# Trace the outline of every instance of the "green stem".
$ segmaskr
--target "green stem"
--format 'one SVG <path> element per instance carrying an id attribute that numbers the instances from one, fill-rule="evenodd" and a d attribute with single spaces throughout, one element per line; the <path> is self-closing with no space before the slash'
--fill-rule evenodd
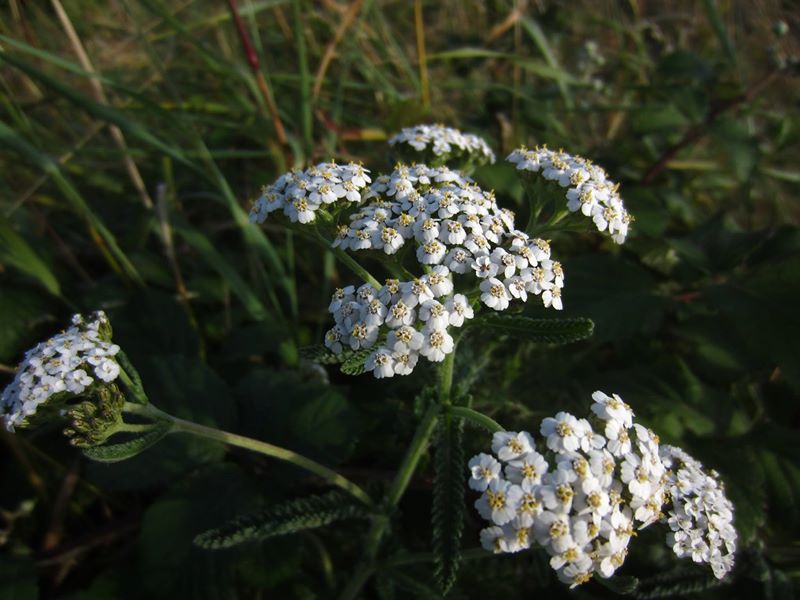
<path id="1" fill-rule="evenodd" d="M 178 418 L 168 414 L 151 405 L 144 406 L 125 402 L 124 410 L 128 412 L 159 420 L 169 420 L 172 424 L 171 433 L 183 432 L 210 439 L 285 461 L 312 473 L 346 491 L 359 500 L 368 505 L 372 505 L 372 500 L 363 489 L 338 473 L 302 455 L 287 449 L 264 442 Z"/>
<path id="2" fill-rule="evenodd" d="M 492 432 L 500 432 L 505 430 L 501 425 L 488 416 L 473 409 L 463 406 L 452 406 L 450 409 L 450 413 L 454 416 L 464 419 L 482 427 Z"/>
<path id="3" fill-rule="evenodd" d="M 331 246 L 331 244 L 319 231 L 315 229 L 314 239 L 322 245 L 324 249 L 331 251 L 334 255 L 339 260 L 352 271 L 366 282 L 376 289 L 380 289 L 382 287 L 378 280 L 373 276 L 353 258 L 340 248 Z"/>
<path id="4" fill-rule="evenodd" d="M 383 507 L 385 513 L 374 518 L 365 543 L 364 559 L 354 575 L 340 596 L 340 600 L 351 600 L 357 597 L 366 581 L 374 571 L 376 558 L 382 538 L 390 524 L 389 517 L 402 497 L 426 449 L 436 426 L 442 407 L 451 405 L 455 352 L 455 347 L 452 352 L 446 356 L 440 367 L 439 394 L 439 402 L 430 404 L 427 409 L 394 479 L 385 497 Z"/>

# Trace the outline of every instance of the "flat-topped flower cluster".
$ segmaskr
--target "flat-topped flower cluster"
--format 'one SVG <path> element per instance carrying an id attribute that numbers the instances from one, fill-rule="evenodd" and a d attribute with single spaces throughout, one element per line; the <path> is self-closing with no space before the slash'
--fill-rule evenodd
<path id="1" fill-rule="evenodd" d="M 560 263 L 551 259 L 549 242 L 541 239 L 532 239 L 524 232 L 516 230 L 513 213 L 499 207 L 492 193 L 484 191 L 469 178 L 446 167 L 430 167 L 423 165 L 398 165 L 391 174 L 377 177 L 365 196 L 373 200 L 353 214 L 349 226 L 341 225 L 334 246 L 354 250 L 376 249 L 388 254 L 395 254 L 408 243 L 413 243 L 416 260 L 423 268 L 441 264 L 454 274 L 472 273 L 480 280 L 481 300 L 493 310 L 505 310 L 513 299 L 527 300 L 527 294 L 541 295 L 545 306 L 560 309 L 564 274 Z"/>
<path id="2" fill-rule="evenodd" d="M 337 324 L 326 333 L 325 344 L 333 353 L 340 354 L 346 346 L 353 350 L 377 347 L 365 360 L 365 371 L 372 371 L 376 378 L 411 374 L 421 355 L 433 362 L 441 362 L 454 348 L 454 340 L 448 331 L 449 327 L 460 327 L 475 314 L 464 294 L 453 294 L 453 284 L 447 267 L 437 266 L 430 273 L 411 281 L 388 280 L 379 291 L 366 283 L 356 290 L 353 286 L 335 290 L 329 309 Z"/>
<path id="3" fill-rule="evenodd" d="M 570 212 L 580 212 L 585 216 L 591 218 L 599 231 L 608 233 L 616 243 L 621 244 L 625 241 L 631 219 L 618 192 L 618 185 L 609 179 L 605 170 L 582 157 L 538 146 L 531 150 L 524 147 L 515 150 L 505 159 L 515 165 L 517 170 L 540 174 L 545 180 L 556 182 L 563 188 L 568 188 L 566 195 L 567 207 Z"/>
<path id="4" fill-rule="evenodd" d="M 362 199 L 361 193 L 371 181 L 367 170 L 357 163 L 338 164 L 331 162 L 318 164 L 304 171 L 294 170 L 284 174 L 271 185 L 263 187 L 261 197 L 257 199 L 249 215 L 250 221 L 256 223 L 263 223 L 271 212 L 281 210 L 292 222 L 309 223 L 315 220 L 317 211 L 325 205 L 331 205 L 340 201 L 351 203 L 359 203 Z"/>
<path id="5" fill-rule="evenodd" d="M 72 317 L 72 324 L 68 329 L 37 345 L 26 352 L 13 381 L 4 389 L 0 401 L 0 413 L 5 427 L 9 430 L 26 425 L 40 406 L 57 396 L 69 397 L 81 395 L 98 380 L 109 384 L 119 376 L 120 368 L 115 357 L 121 348 L 111 342 L 111 331 L 108 319 L 103 311 L 98 311 L 87 317 L 77 314 Z"/>
<path id="6" fill-rule="evenodd" d="M 437 124 L 436 125 L 422 124 L 403 129 L 387 141 L 391 146 L 406 145 L 410 146 L 414 151 L 422 153 L 428 151 L 438 157 L 449 156 L 447 157 L 465 156 L 477 163 L 495 163 L 495 154 L 484 140 L 477 135 L 463 133 L 456 129 Z"/>
<path id="7" fill-rule="evenodd" d="M 353 350 L 377 347 L 364 366 L 377 377 L 410 374 L 421 355 L 436 363 L 452 351 L 454 344 L 448 327 L 461 327 L 466 319 L 472 318 L 477 300 L 496 312 L 506 310 L 515 299 L 526 303 L 529 294 L 541 297 L 545 307 L 562 308 L 561 293 L 564 283 L 562 266 L 551 258 L 549 243 L 515 229 L 513 213 L 500 208 L 492 195 L 461 174 L 446 167 L 430 167 L 423 165 L 398 165 L 391 174 L 378 176 L 365 195 L 370 201 L 350 217 L 350 225 L 341 225 L 333 246 L 354 251 L 377 250 L 391 256 L 409 246 L 418 265 L 428 272 L 418 278 L 404 281 L 390 279 L 379 291 L 367 285 L 356 290 L 352 287 L 336 290 L 329 309 L 336 323 L 326 336 L 326 346 L 337 354 L 347 347 Z M 458 282 L 467 294 L 475 293 L 471 302 L 465 294 L 453 293 Z"/>
<path id="8" fill-rule="evenodd" d="M 690 553 L 696 562 L 711 562 L 716 577 L 723 577 L 731 567 L 736 534 L 732 526 L 732 507 L 717 486 L 708 498 L 703 495 L 710 485 L 696 462 L 690 464 L 698 469 L 679 476 L 670 470 L 677 455 L 671 447 L 661 448 L 655 433 L 633 421 L 633 411 L 616 394 L 610 397 L 599 391 L 594 393 L 591 409 L 600 430 L 596 432 L 589 421 L 564 412 L 543 420 L 539 432 L 543 438 L 538 446 L 529 432 L 500 432 L 493 435 L 492 454 L 481 453 L 469 460 L 470 487 L 483 495 L 474 504 L 480 515 L 491 524 L 480 533 L 483 547 L 496 553 L 519 552 L 537 543 L 551 555 L 550 563 L 560 580 L 575 586 L 590 580 L 596 573 L 607 579 L 624 563 L 634 531 L 667 519 L 673 531 L 668 541 L 680 557 Z M 718 552 L 721 545 L 730 550 L 726 556 Z M 720 533 L 713 540 L 712 531 Z"/>
<path id="9" fill-rule="evenodd" d="M 691 557 L 694 562 L 710 564 L 716 577 L 722 579 L 733 566 L 737 535 L 732 523 L 734 507 L 726 495 L 717 473 L 704 471 L 702 464 L 678 447 L 662 446 L 661 455 L 664 463 L 670 471 L 668 487 L 671 505 L 665 513 L 671 531 L 666 540 L 678 557 Z"/>

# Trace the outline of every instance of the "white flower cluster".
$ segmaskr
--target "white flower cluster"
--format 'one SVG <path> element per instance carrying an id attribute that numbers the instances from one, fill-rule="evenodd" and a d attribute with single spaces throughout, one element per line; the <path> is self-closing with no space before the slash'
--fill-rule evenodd
<path id="1" fill-rule="evenodd" d="M 668 488 L 672 506 L 666 511 L 666 521 L 671 530 L 666 540 L 678 557 L 691 557 L 694 562 L 710 564 L 715 576 L 721 579 L 733 568 L 737 534 L 733 524 L 733 505 L 725 494 L 723 485 L 718 481 L 718 475 L 713 471 L 709 474 L 704 471 L 701 463 L 679 448 L 670 446 L 662 446 L 661 451 L 662 462 L 670 469 Z"/>
<path id="2" fill-rule="evenodd" d="M 589 580 L 596 573 L 608 578 L 623 564 L 635 526 L 641 528 L 658 520 L 665 495 L 666 470 L 660 459 L 658 438 L 646 428 L 633 422 L 633 411 L 618 397 L 594 392 L 592 410 L 602 424 L 604 436 L 595 432 L 589 421 L 564 412 L 543 420 L 539 429 L 544 441 L 539 452 L 528 432 L 500 432 L 493 436 L 492 450 L 497 457 L 482 453 L 468 462 L 471 473 L 470 488 L 484 492 L 475 505 L 480 514 L 493 524 L 480 533 L 483 547 L 494 552 L 515 552 L 528 548 L 534 539 L 551 555 L 550 563 L 560 579 L 574 587 Z"/>
<path id="3" fill-rule="evenodd" d="M 635 421 L 632 409 L 616 394 L 609 396 L 597 390 L 591 406 L 598 432 L 589 421 L 564 412 L 541 421 L 539 448 L 529 432 L 495 432 L 491 454 L 482 453 L 469 460 L 470 488 L 483 493 L 474 505 L 482 517 L 492 524 L 481 532 L 482 547 L 496 553 L 511 553 L 525 550 L 534 540 L 551 555 L 550 563 L 560 579 L 574 587 L 591 579 L 595 573 L 607 579 L 624 563 L 633 532 L 657 522 L 667 522 L 672 530 L 667 539 L 679 557 L 690 556 L 697 562 L 710 562 L 716 577 L 722 578 L 732 567 L 736 533 L 732 526 L 733 508 L 714 476 L 705 475 L 700 464 L 680 449 L 659 444 L 659 437 Z"/>
<path id="4" fill-rule="evenodd" d="M 418 152 L 425 152 L 428 148 L 435 156 L 439 157 L 456 153 L 476 158 L 478 162 L 495 162 L 495 154 L 482 138 L 473 134 L 466 134 L 456 129 L 437 124 L 433 125 L 422 124 L 402 129 L 398 134 L 390 138 L 388 143 L 393 146 L 400 144 L 406 144 Z"/>
<path id="5" fill-rule="evenodd" d="M 340 165 L 332 162 L 319 164 L 304 171 L 294 170 L 281 176 L 272 185 L 262 188 L 262 195 L 255 203 L 249 215 L 250 221 L 256 223 L 263 223 L 270 213 L 280 209 L 293 222 L 308 223 L 314 221 L 316 212 L 324 205 L 329 205 L 341 200 L 352 203 L 360 203 L 362 192 L 371 181 L 367 170 L 358 164 L 350 163 Z"/>
<path id="6" fill-rule="evenodd" d="M 378 249 L 389 255 L 397 253 L 408 241 L 416 245 L 415 256 L 423 268 L 441 264 L 454 274 L 473 273 L 480 281 L 481 301 L 494 310 L 505 310 L 514 298 L 527 302 L 528 294 L 541 295 L 545 307 L 562 308 L 561 293 L 564 282 L 564 274 L 560 263 L 551 259 L 549 242 L 541 239 L 532 239 L 525 233 L 515 229 L 513 213 L 498 206 L 493 194 L 483 190 L 470 179 L 446 167 L 434 167 L 419 164 L 408 166 L 399 164 L 390 175 L 380 175 L 371 186 L 365 197 L 376 199 L 351 216 L 351 225 L 340 227 L 333 245 L 350 250 Z"/>
<path id="7" fill-rule="evenodd" d="M 110 383 L 119 376 L 120 368 L 115 358 L 120 347 L 110 342 L 110 327 L 105 312 L 99 311 L 94 313 L 87 319 L 80 315 L 73 316 L 71 327 L 27 351 L 14 379 L 5 389 L 0 397 L 0 412 L 6 429 L 13 432 L 14 426 L 25 426 L 29 418 L 35 414 L 39 406 L 58 394 L 79 395 L 97 379 Z"/>
<path id="8" fill-rule="evenodd" d="M 539 173 L 547 180 L 557 182 L 561 187 L 569 188 L 566 194 L 568 210 L 572 212 L 580 211 L 584 216 L 592 218 L 595 225 L 599 231 L 608 233 L 617 244 L 624 243 L 632 217 L 627 211 L 618 192 L 618 185 L 609 180 L 605 170 L 582 157 L 561 151 L 552 151 L 544 146 L 529 150 L 524 147 L 514 150 L 507 158 L 518 170 Z"/>
<path id="9" fill-rule="evenodd" d="M 372 371 L 376 378 L 411 374 L 421 355 L 433 362 L 441 362 L 454 348 L 454 341 L 448 330 L 449 326 L 460 327 L 475 314 L 465 295 L 453 293 L 453 284 L 448 268 L 436 265 L 428 274 L 411 281 L 402 282 L 396 279 L 389 279 L 379 291 L 366 283 L 356 290 L 353 286 L 335 290 L 329 310 L 334 316 L 336 325 L 325 335 L 325 345 L 336 354 L 341 354 L 346 347 L 355 350 L 377 347 L 365 361 L 365 371 Z"/>

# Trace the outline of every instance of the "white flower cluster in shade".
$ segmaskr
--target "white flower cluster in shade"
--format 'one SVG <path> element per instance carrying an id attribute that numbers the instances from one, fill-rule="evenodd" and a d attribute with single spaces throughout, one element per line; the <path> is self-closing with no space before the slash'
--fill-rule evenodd
<path id="1" fill-rule="evenodd" d="M 523 147 L 513 151 L 507 158 L 518 170 L 539 173 L 547 180 L 557 182 L 562 188 L 569 188 L 566 194 L 568 211 L 581 212 L 584 216 L 592 218 L 595 225 L 599 231 L 608 233 L 616 243 L 621 244 L 625 241 L 632 218 L 625 208 L 618 191 L 618 185 L 609 179 L 604 169 L 591 163 L 588 159 L 561 151 L 554 151 L 541 146 L 530 150 Z"/>
<path id="2" fill-rule="evenodd" d="M 417 279 L 402 282 L 396 279 L 389 279 L 379 291 L 367 284 L 355 289 L 353 285 L 335 291 L 329 309 L 335 320 L 335 326 L 325 335 L 325 344 L 333 353 L 340 354 L 346 348 L 357 350 L 376 347 L 365 361 L 365 371 L 371 371 L 376 378 L 411 374 L 421 355 L 433 362 L 441 362 L 454 348 L 454 340 L 448 331 L 449 327 L 461 327 L 466 320 L 473 318 L 474 312 L 464 294 L 454 294 L 449 270 L 443 266 L 436 266 L 427 274 Z"/>
<path id="3" fill-rule="evenodd" d="M 0 412 L 6 429 L 12 431 L 16 427 L 26 425 L 29 418 L 34 415 L 39 407 L 56 395 L 76 396 L 82 393 L 98 379 L 109 384 L 119 376 L 120 368 L 115 357 L 121 348 L 110 341 L 108 318 L 103 311 L 98 311 L 85 318 L 81 315 L 73 315 L 72 324 L 68 329 L 27 351 L 14 379 L 4 390 L 0 399 Z"/>
<path id="4" fill-rule="evenodd" d="M 671 532 L 667 537 L 667 542 L 678 557 L 691 557 L 694 562 L 710 564 L 715 576 L 721 579 L 733 568 L 737 534 L 733 524 L 733 505 L 725 495 L 724 488 L 715 472 L 706 473 L 701 463 L 679 448 L 671 446 L 662 446 L 661 454 L 664 464 L 670 469 L 668 488 L 672 506 L 665 513 Z"/>
<path id="5" fill-rule="evenodd" d="M 539 446 L 528 432 L 502 432 L 494 434 L 491 454 L 482 453 L 469 460 L 470 488 L 483 493 L 475 504 L 477 511 L 491 524 L 480 535 L 483 547 L 496 553 L 512 553 L 527 549 L 535 542 L 551 555 L 550 563 L 560 580 L 573 587 L 588 581 L 596 574 L 608 578 L 625 562 L 629 543 L 636 530 L 666 518 L 662 510 L 677 484 L 674 475 L 668 469 L 672 460 L 663 460 L 658 436 L 633 420 L 633 410 L 616 395 L 610 396 L 598 391 L 593 394 L 592 410 L 598 430 L 587 420 L 562 412 L 541 422 Z M 710 557 L 714 549 L 705 532 L 712 529 L 710 514 L 720 516 L 719 524 L 727 536 L 736 536 L 729 524 L 732 511 L 725 512 L 720 509 L 727 501 L 714 498 L 713 509 L 700 504 L 684 493 L 692 507 L 692 516 L 682 522 L 695 537 L 702 537 L 708 548 L 696 544 L 698 558 Z M 687 501 L 680 498 L 670 514 L 681 515 Z M 679 480 L 697 483 L 698 477 L 685 477 Z M 725 571 L 715 567 L 714 574 L 721 578 Z M 678 545 L 684 549 L 682 536 Z"/>
<path id="6" fill-rule="evenodd" d="M 375 199 L 352 215 L 350 225 L 340 227 L 333 245 L 345 249 L 355 250 L 376 249 L 392 256 L 409 243 L 413 245 L 417 260 L 425 269 L 441 264 L 454 274 L 471 273 L 480 280 L 481 301 L 489 307 L 497 311 L 505 310 L 514 298 L 526 302 L 529 294 L 540 295 L 546 307 L 562 308 L 561 293 L 564 282 L 564 274 L 560 263 L 552 260 L 549 242 L 541 239 L 532 239 L 525 233 L 515 229 L 513 213 L 498 206 L 493 194 L 485 191 L 459 172 L 443 167 L 416 165 L 398 165 L 391 174 L 378 176 L 364 197 Z"/>
<path id="7" fill-rule="evenodd" d="M 319 164 L 304 171 L 294 170 L 281 176 L 272 184 L 263 188 L 261 197 L 257 199 L 249 215 L 250 221 L 256 223 L 263 223 L 269 214 L 280 209 L 291 221 L 305 224 L 314 221 L 316 217 L 315 213 L 324 205 L 331 205 L 341 200 L 351 203 L 359 203 L 362 199 L 362 192 L 371 181 L 368 170 L 356 163 L 338 164 L 332 162 Z"/>
<path id="8" fill-rule="evenodd" d="M 391 146 L 406 144 L 418 152 L 424 152 L 429 149 L 436 156 L 445 156 L 455 154 L 463 154 L 476 157 L 478 162 L 495 162 L 495 154 L 482 138 L 473 134 L 466 134 L 456 129 L 438 124 L 434 125 L 422 124 L 403 129 L 387 141 Z"/>

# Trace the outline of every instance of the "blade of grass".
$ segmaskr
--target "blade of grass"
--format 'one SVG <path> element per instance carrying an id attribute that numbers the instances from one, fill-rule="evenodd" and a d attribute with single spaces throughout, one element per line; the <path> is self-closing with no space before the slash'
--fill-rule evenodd
<path id="1" fill-rule="evenodd" d="M 14 230 L 9 222 L 4 217 L 0 216 L 0 262 L 10 265 L 38 280 L 50 293 L 56 296 L 61 296 L 61 292 L 59 282 L 45 262 L 36 254 L 24 238 Z"/>
<path id="2" fill-rule="evenodd" d="M 48 75 L 21 59 L 7 52 L 0 51 L 0 60 L 13 66 L 91 115 L 107 122 L 118 126 L 121 130 L 138 139 L 154 147 L 184 165 L 195 168 L 194 164 L 175 148 L 171 147 L 145 129 L 138 123 L 128 119 L 118 110 L 106 105 L 97 102 L 60 81 Z"/>
<path id="3" fill-rule="evenodd" d="M 556 71 L 564 72 L 549 44 L 546 36 L 537 22 L 533 19 L 529 17 L 522 17 L 521 22 L 522 26 L 536 45 L 544 58 L 549 67 Z M 567 108 L 571 109 L 574 105 L 573 99 L 565 80 L 559 77 L 556 81 L 561 95 Z"/>
<path id="4" fill-rule="evenodd" d="M 341 20 L 334 34 L 333 38 L 326 48 L 315 76 L 312 94 L 312 100 L 316 100 L 319 96 L 327 70 L 345 33 L 350 27 L 355 20 L 364 3 L 364 0 L 353 0 L 348 7 Z"/>
<path id="5" fill-rule="evenodd" d="M 47 173 L 78 215 L 84 218 L 96 243 L 107 259 L 111 267 L 116 271 L 127 276 L 130 280 L 139 285 L 143 284 L 141 277 L 136 269 L 118 245 L 115 237 L 95 214 L 75 187 L 62 173 L 57 163 L 42 153 L 32 145 L 4 123 L 0 121 L 0 142 L 5 146 L 15 150 L 31 163 Z"/>
<path id="6" fill-rule="evenodd" d="M 111 125 L 109 129 L 111 136 L 121 153 L 124 166 L 133 186 L 144 206 L 149 209 L 153 207 L 153 202 L 148 192 L 138 168 L 130 155 L 124 135 L 117 125 Z M 55 12 L 80 63 L 85 70 L 94 75 L 96 71 L 67 13 L 59 0 L 50 0 Z M 110 105 L 102 84 L 96 77 L 92 76 L 89 80 L 92 93 L 99 104 Z"/>
<path id="7" fill-rule="evenodd" d="M 424 25 L 421 0 L 415 0 L 414 5 L 414 10 L 415 32 L 421 94 L 421 99 L 423 107 L 430 108 L 430 93 L 428 77 L 427 61 L 425 43 Z"/>
<path id="8" fill-rule="evenodd" d="M 301 128 L 305 154 L 307 159 L 311 157 L 313 152 L 312 109 L 311 87 L 302 11 L 301 0 L 292 0 L 293 23 L 296 46 L 298 69 L 300 77 L 300 96 L 299 103 Z"/>
<path id="9" fill-rule="evenodd" d="M 259 59 L 246 28 L 241 18 L 236 0 L 228 0 L 228 5 L 241 42 L 249 64 L 267 108 L 279 141 L 283 145 L 287 145 L 287 139 L 284 127 L 279 115 L 272 93 L 267 83 L 262 70 Z"/>

